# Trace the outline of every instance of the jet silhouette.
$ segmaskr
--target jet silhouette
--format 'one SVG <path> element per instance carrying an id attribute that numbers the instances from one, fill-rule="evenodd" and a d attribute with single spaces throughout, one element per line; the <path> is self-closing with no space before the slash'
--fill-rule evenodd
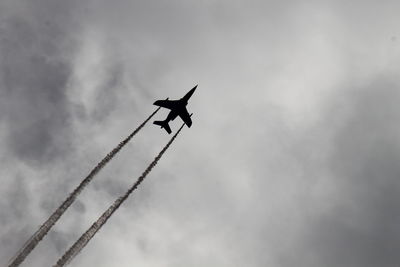
<path id="1" fill-rule="evenodd" d="M 197 85 L 189 91 L 184 97 L 178 100 L 168 100 L 169 98 L 165 100 L 158 100 L 154 102 L 154 105 L 169 109 L 171 110 L 168 115 L 166 119 L 163 121 L 154 121 L 153 123 L 160 126 L 165 129 L 168 133 L 169 134 L 171 133 L 171 129 L 169 125 L 169 121 L 174 120 L 178 115 L 188 127 L 191 127 L 192 123 L 191 116 L 193 114 L 189 114 L 186 108 L 189 99 L 197 88 Z"/>

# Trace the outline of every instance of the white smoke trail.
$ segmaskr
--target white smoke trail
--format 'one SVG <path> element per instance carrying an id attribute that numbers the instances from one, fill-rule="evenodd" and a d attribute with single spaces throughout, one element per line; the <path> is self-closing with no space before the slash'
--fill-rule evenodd
<path id="1" fill-rule="evenodd" d="M 160 108 L 158 108 L 140 125 L 127 137 L 122 141 L 109 153 L 102 159 L 88 175 L 75 189 L 57 209 L 53 213 L 40 227 L 29 239 L 10 261 L 9 267 L 15 267 L 19 266 L 44 237 L 48 233 L 51 228 L 59 219 L 75 200 L 78 196 L 83 190 L 92 180 L 95 176 L 116 154 L 138 133 L 153 116 L 157 113 Z"/>
<path id="2" fill-rule="evenodd" d="M 164 153 L 172 143 L 182 129 L 185 124 L 183 124 L 171 139 L 150 164 L 142 174 L 137 180 L 129 189 L 126 193 L 118 198 L 92 225 L 64 254 L 57 262 L 53 267 L 60 267 L 64 266 L 70 262 L 87 244 L 120 206 L 139 185 L 146 177 L 158 162 Z"/>

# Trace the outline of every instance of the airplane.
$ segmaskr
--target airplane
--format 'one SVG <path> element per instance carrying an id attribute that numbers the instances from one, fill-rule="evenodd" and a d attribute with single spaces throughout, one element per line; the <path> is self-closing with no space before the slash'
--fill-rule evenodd
<path id="1" fill-rule="evenodd" d="M 160 126 L 165 129 L 168 133 L 169 134 L 171 133 L 171 129 L 169 125 L 169 121 L 173 120 L 178 116 L 183 120 L 186 125 L 190 128 L 192 124 L 191 115 L 193 114 L 189 114 L 186 108 L 189 99 L 197 88 L 197 85 L 191 89 L 185 96 L 178 100 L 169 100 L 169 98 L 168 98 L 164 100 L 158 100 L 153 103 L 154 105 L 169 109 L 171 110 L 168 115 L 166 119 L 163 121 L 154 121 L 153 123 Z"/>

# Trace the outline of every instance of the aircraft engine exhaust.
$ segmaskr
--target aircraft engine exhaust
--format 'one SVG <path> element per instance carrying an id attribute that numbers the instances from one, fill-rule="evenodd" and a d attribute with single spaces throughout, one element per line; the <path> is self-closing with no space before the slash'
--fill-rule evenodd
<path id="1" fill-rule="evenodd" d="M 23 246 L 10 261 L 9 267 L 15 267 L 20 265 L 30 253 L 39 243 L 64 213 L 71 205 L 75 201 L 78 196 L 84 189 L 108 162 L 112 160 L 115 155 L 140 131 L 153 116 L 158 112 L 160 108 L 158 108 L 127 137 L 122 141 L 110 152 L 109 152 L 81 182 L 74 190 L 64 201 L 53 213 L 40 227 L 28 240 Z"/>
<path id="2" fill-rule="evenodd" d="M 87 244 L 101 228 L 121 205 L 140 184 L 152 170 L 175 139 L 184 126 L 184 123 L 166 145 L 149 165 L 146 169 L 133 185 L 129 189 L 126 193 L 118 198 L 92 225 L 64 254 L 57 262 L 53 267 L 60 267 L 64 266 L 70 262 Z"/>

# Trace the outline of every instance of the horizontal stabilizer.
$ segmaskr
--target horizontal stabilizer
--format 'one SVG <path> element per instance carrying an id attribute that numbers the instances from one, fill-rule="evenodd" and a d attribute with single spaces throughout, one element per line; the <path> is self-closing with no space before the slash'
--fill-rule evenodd
<path id="1" fill-rule="evenodd" d="M 154 121 L 153 123 L 156 125 L 162 126 L 160 127 L 163 128 L 168 132 L 169 135 L 172 132 L 170 127 L 168 123 L 169 122 L 163 121 Z"/>

